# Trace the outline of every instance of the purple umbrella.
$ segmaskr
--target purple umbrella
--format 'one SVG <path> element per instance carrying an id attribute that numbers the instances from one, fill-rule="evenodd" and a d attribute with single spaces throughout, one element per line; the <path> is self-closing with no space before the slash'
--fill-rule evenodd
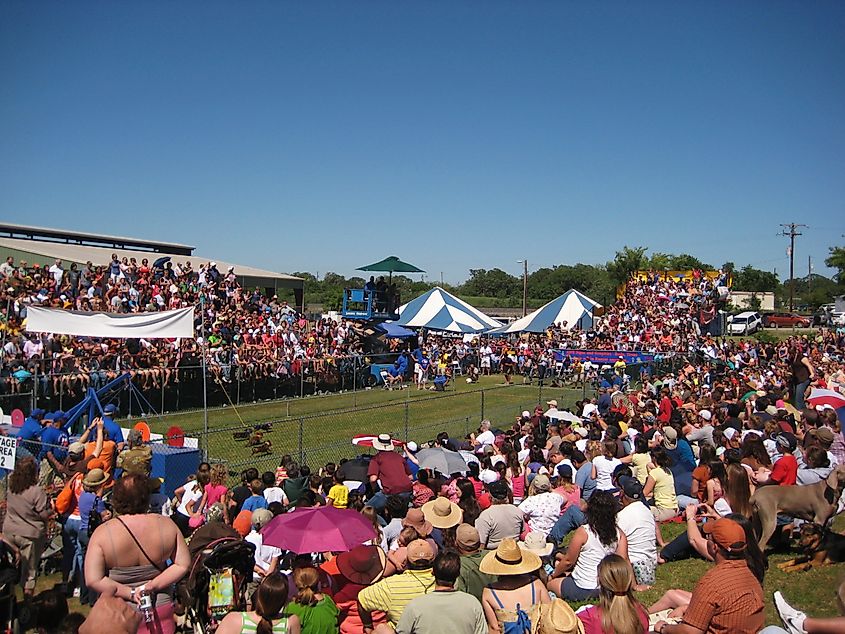
<path id="1" fill-rule="evenodd" d="M 344 552 L 376 537 L 376 533 L 370 521 L 355 510 L 347 509 L 337 509 L 331 506 L 300 509 L 274 517 L 261 531 L 265 544 L 300 554 L 327 551 Z"/>

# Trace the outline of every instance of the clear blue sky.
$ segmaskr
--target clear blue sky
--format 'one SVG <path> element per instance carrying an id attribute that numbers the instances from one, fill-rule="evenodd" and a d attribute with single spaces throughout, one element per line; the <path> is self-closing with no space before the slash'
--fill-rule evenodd
<path id="1" fill-rule="evenodd" d="M 524 257 L 533 269 L 558 263 L 604 263 L 624 244 L 649 246 L 651 251 L 688 252 L 717 265 L 727 260 L 787 273 L 786 239 L 777 236 L 782 222 L 810 224 L 796 245 L 797 274 L 805 275 L 810 254 L 823 274 L 828 247 L 845 240 L 845 2 L 253 2 L 40 2 L 4 0 L 0 5 L 0 219 L 15 222 L 196 244 L 199 253 L 281 271 L 353 273 L 355 267 L 395 253 L 427 270 L 429 277 L 459 283 L 471 268 L 500 268 L 519 275 Z"/>

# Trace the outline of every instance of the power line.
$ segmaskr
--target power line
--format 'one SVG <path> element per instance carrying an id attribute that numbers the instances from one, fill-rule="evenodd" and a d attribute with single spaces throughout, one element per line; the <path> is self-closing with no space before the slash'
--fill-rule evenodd
<path id="1" fill-rule="evenodd" d="M 783 227 L 781 235 L 790 237 L 790 245 L 788 252 L 790 263 L 790 288 L 789 309 L 792 313 L 794 302 L 794 251 L 795 237 L 802 235 L 797 229 L 800 227 L 808 228 L 808 225 L 804 224 L 793 223 L 783 224 L 779 225 Z M 787 233 L 787 227 L 789 230 Z"/>

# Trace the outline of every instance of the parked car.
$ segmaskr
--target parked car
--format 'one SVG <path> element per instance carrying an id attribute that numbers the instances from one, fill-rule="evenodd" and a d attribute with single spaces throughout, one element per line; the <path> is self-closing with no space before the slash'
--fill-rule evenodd
<path id="1" fill-rule="evenodd" d="M 793 313 L 783 312 L 776 312 L 763 315 L 763 325 L 768 328 L 791 327 L 797 327 L 804 328 L 809 327 L 811 322 L 810 318 Z"/>
<path id="2" fill-rule="evenodd" d="M 758 312 L 747 311 L 728 318 L 727 331 L 729 335 L 750 335 L 758 331 L 763 327 L 762 318 Z"/>

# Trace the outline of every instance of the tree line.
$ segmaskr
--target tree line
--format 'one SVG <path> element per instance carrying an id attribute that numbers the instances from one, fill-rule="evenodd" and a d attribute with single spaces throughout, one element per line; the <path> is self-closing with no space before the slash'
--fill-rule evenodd
<path id="1" fill-rule="evenodd" d="M 529 308 L 536 308 L 570 289 L 575 289 L 605 306 L 614 302 L 617 287 L 629 278 L 631 272 L 638 270 L 709 270 L 722 269 L 732 272 L 734 289 L 756 293 L 775 292 L 777 305 L 788 304 L 789 280 L 781 280 L 775 273 L 746 265 L 738 269 L 732 261 L 715 266 L 691 255 L 656 252 L 649 256 L 647 248 L 624 246 L 607 264 L 563 264 L 537 269 L 527 275 L 527 291 Z M 498 269 L 469 269 L 469 277 L 459 285 L 443 284 L 444 289 L 479 307 L 522 307 L 523 277 Z M 795 305 L 806 311 L 814 310 L 822 304 L 833 301 L 834 296 L 845 293 L 845 247 L 833 247 L 825 263 L 839 272 L 830 278 L 815 274 L 795 279 Z M 305 279 L 305 302 L 309 305 L 321 304 L 326 311 L 342 307 L 343 288 L 362 288 L 366 280 L 362 276 L 346 277 L 330 271 L 320 278 L 309 272 L 296 272 L 292 274 Z M 415 280 L 404 275 L 393 275 L 403 303 L 441 284 L 425 280 Z"/>

